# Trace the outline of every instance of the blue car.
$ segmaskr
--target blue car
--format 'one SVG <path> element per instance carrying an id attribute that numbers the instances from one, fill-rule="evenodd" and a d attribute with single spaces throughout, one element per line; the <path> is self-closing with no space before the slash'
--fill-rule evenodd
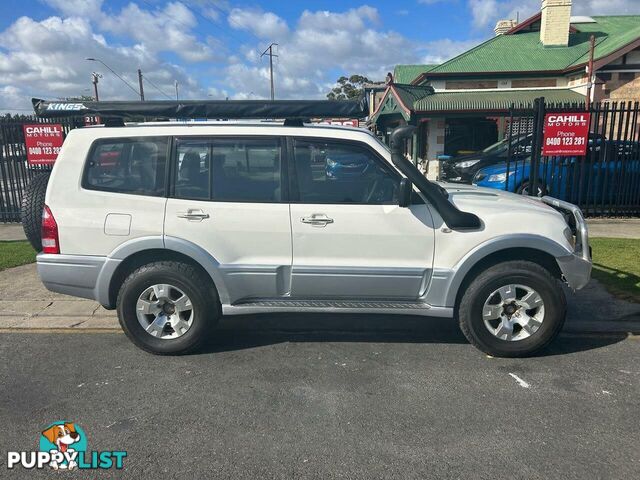
<path id="1" fill-rule="evenodd" d="M 330 152 L 326 158 L 326 177 L 331 180 L 341 180 L 356 177 L 361 177 L 370 167 L 370 163 L 366 155 L 353 152 L 345 154 Z"/>
<path id="2" fill-rule="evenodd" d="M 538 169 L 538 178 L 535 195 L 548 195 L 574 203 L 584 203 L 599 202 L 603 200 L 613 200 L 614 196 L 628 194 L 640 180 L 640 144 L 636 142 L 618 142 L 597 139 L 594 144 L 591 140 L 586 157 L 546 157 L 541 160 Z M 530 158 L 522 161 L 511 162 L 508 169 L 506 163 L 495 164 L 479 170 L 474 177 L 472 183 L 478 186 L 525 194 L 529 194 L 532 181 L 531 176 L 532 172 Z"/>

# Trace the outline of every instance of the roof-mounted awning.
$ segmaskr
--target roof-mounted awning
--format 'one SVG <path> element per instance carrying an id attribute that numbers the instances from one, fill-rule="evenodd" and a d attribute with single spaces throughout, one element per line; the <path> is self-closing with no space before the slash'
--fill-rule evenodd
<path id="1" fill-rule="evenodd" d="M 316 100 L 277 100 L 273 101 L 257 100 L 211 100 L 157 101 L 50 101 L 33 98 L 32 102 L 36 114 L 41 117 L 63 117 L 85 115 L 95 115 L 114 118 L 129 118 L 142 117 L 192 119 L 200 118 L 213 119 L 296 119 L 319 118 L 364 118 L 369 114 L 365 97 L 358 101 Z"/>

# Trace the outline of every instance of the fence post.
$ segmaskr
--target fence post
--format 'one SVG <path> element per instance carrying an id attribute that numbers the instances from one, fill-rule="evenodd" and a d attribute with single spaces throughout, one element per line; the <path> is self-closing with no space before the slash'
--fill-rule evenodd
<path id="1" fill-rule="evenodd" d="M 530 181 L 530 186 L 528 194 L 531 196 L 537 195 L 539 170 L 543 138 L 543 134 L 545 110 L 545 101 L 543 96 L 534 100 L 532 148 L 531 152 Z"/>

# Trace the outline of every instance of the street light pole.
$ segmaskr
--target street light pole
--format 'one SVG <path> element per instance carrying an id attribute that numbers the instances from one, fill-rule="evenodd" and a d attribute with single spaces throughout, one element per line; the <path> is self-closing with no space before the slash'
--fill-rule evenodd
<path id="1" fill-rule="evenodd" d="M 92 81 L 94 89 L 94 93 L 95 101 L 97 102 L 99 101 L 98 86 L 99 78 L 103 76 L 102 75 L 96 72 L 92 72 Z"/>
<path id="2" fill-rule="evenodd" d="M 139 69 L 137 70 L 138 76 L 139 88 L 139 92 L 141 101 L 144 101 L 144 93 L 143 82 L 143 78 L 142 74 L 141 69 Z"/>
<path id="3" fill-rule="evenodd" d="M 92 61 L 101 63 L 101 64 L 117 77 L 131 89 L 136 95 L 140 95 L 140 92 L 139 92 L 130 84 L 123 78 L 110 67 L 100 59 L 90 57 L 85 59 L 88 61 Z"/>
<path id="4" fill-rule="evenodd" d="M 179 81 L 175 80 L 175 88 L 176 96 L 176 100 L 179 100 L 179 93 L 178 86 L 178 82 Z"/>

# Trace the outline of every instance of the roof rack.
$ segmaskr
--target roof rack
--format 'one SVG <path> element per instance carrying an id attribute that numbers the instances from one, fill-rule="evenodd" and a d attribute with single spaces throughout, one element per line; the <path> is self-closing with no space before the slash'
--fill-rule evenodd
<path id="1" fill-rule="evenodd" d="M 106 119 L 113 119 L 108 124 L 123 124 L 118 120 L 144 117 L 160 119 L 284 119 L 286 125 L 301 125 L 303 121 L 312 118 L 365 118 L 368 114 L 366 98 L 355 101 L 321 100 L 195 100 L 173 101 L 50 101 L 33 98 L 32 103 L 36 115 L 42 117 L 66 117 L 90 115 L 98 115 Z"/>

